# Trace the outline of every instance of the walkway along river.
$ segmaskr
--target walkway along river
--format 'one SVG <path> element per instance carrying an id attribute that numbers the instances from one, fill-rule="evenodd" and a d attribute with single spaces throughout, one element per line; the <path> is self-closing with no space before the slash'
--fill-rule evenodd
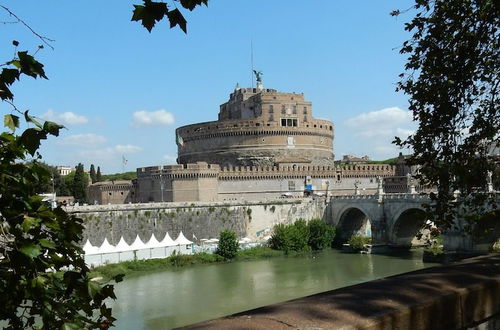
<path id="1" fill-rule="evenodd" d="M 116 323 L 117 329 L 168 329 L 218 317 L 270 304 L 392 275 L 431 266 L 434 264 L 422 263 L 422 251 L 415 250 L 400 256 L 345 254 L 335 250 L 329 250 L 308 256 L 296 257 L 280 257 L 262 260 L 234 262 L 225 264 L 202 265 L 148 274 L 128 279 L 116 285 L 117 301 L 112 304 L 114 314 L 118 319 Z"/>

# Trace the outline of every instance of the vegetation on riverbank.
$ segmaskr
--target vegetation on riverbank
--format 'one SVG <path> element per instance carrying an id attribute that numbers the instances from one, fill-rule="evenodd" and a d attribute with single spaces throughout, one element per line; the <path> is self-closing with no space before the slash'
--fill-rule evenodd
<path id="1" fill-rule="evenodd" d="M 294 224 L 278 224 L 273 229 L 273 234 L 269 242 L 269 246 L 274 249 L 283 251 L 288 254 L 291 251 L 300 251 L 321 250 L 332 246 L 335 236 L 335 227 L 327 224 L 322 219 L 314 219 L 307 222 L 303 219 L 299 219 Z"/>

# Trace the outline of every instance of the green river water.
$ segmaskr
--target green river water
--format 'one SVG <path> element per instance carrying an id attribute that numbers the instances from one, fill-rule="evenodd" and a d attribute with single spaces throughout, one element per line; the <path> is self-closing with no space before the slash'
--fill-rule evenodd
<path id="1" fill-rule="evenodd" d="M 432 266 L 434 264 L 422 263 L 422 251 L 414 251 L 396 256 L 351 254 L 342 253 L 336 250 L 329 250 L 308 256 L 294 257 L 282 257 L 253 261 L 245 261 L 223 264 L 203 265 L 147 274 L 127 279 L 116 285 L 117 301 L 112 304 L 117 329 L 168 329 L 218 317 L 270 304 L 392 275 Z"/>

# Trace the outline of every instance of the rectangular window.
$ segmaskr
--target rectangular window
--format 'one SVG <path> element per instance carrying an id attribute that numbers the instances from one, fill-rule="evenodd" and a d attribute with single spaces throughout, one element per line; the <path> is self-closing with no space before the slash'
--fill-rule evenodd
<path id="1" fill-rule="evenodd" d="M 288 190 L 293 191 L 295 190 L 295 182 L 293 181 L 288 181 Z"/>
<path id="2" fill-rule="evenodd" d="M 297 119 L 293 119 L 292 122 L 293 127 L 297 127 Z"/>
<path id="3" fill-rule="evenodd" d="M 307 107 L 304 107 L 303 110 L 303 114 L 307 114 Z"/>
<path id="4" fill-rule="evenodd" d="M 281 109 L 281 113 L 283 114 L 287 114 L 286 113 L 285 105 L 282 105 Z"/>
<path id="5" fill-rule="evenodd" d="M 270 105 L 269 108 L 269 113 L 273 113 L 274 112 L 273 105 Z"/>
<path id="6" fill-rule="evenodd" d="M 269 115 L 269 121 L 274 121 L 274 117 L 271 113 L 271 115 Z"/>
<path id="7" fill-rule="evenodd" d="M 304 116 L 304 120 L 303 118 L 304 122 L 307 122 L 307 116 Z"/>
<path id="8" fill-rule="evenodd" d="M 293 120 L 291 119 L 286 119 L 286 126 L 290 126 L 289 127 L 293 126 Z"/>
<path id="9" fill-rule="evenodd" d="M 286 123 L 287 125 L 287 120 L 285 119 L 281 119 L 281 126 L 287 126 Z"/>
<path id="10" fill-rule="evenodd" d="M 295 104 L 293 107 L 293 109 L 292 113 L 295 114 L 297 113 L 297 108 Z"/>

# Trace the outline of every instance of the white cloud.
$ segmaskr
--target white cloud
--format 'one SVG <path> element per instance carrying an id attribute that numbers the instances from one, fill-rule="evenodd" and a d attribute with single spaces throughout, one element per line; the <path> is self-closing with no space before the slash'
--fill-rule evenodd
<path id="1" fill-rule="evenodd" d="M 389 107 L 383 109 L 360 114 L 344 122 L 344 130 L 347 130 L 349 137 L 347 144 L 342 147 L 348 150 L 350 154 L 359 155 L 369 155 L 372 159 L 379 160 L 396 156 L 400 149 L 391 143 L 396 135 L 403 139 L 414 133 L 416 125 L 412 120 L 411 113 L 397 107 Z"/>
<path id="2" fill-rule="evenodd" d="M 165 110 L 161 109 L 156 111 L 144 111 L 146 110 L 138 111 L 133 113 L 133 120 L 131 125 L 135 127 L 154 126 L 164 126 L 169 125 L 174 123 L 174 118 L 173 114 Z"/>
<path id="3" fill-rule="evenodd" d="M 41 115 L 41 118 L 49 121 L 53 121 L 60 124 L 67 125 L 79 125 L 88 123 L 88 119 L 84 116 L 78 115 L 72 112 L 68 112 L 58 113 L 51 109 L 50 108 L 47 112 Z"/>
<path id="4" fill-rule="evenodd" d="M 142 149 L 142 148 L 137 146 L 131 145 L 117 145 L 112 149 L 116 152 L 121 153 L 136 153 L 143 150 Z"/>
<path id="5" fill-rule="evenodd" d="M 67 136 L 62 138 L 56 142 L 58 145 L 67 146 L 91 147 L 94 147 L 98 145 L 102 144 L 106 142 L 106 138 L 96 134 L 91 133 L 87 134 L 79 134 Z"/>
<path id="6" fill-rule="evenodd" d="M 83 150 L 79 152 L 79 156 L 89 160 L 89 164 L 98 160 L 105 161 L 115 159 L 119 160 L 121 162 L 122 158 L 120 157 L 125 154 L 131 154 L 141 152 L 142 148 L 137 146 L 131 145 L 114 145 L 116 146 L 97 149 Z"/>
<path id="7" fill-rule="evenodd" d="M 345 125 L 353 130 L 354 133 L 360 136 L 365 137 L 388 136 L 393 136 L 397 134 L 399 130 L 409 131 L 406 127 L 412 124 L 412 120 L 411 113 L 396 107 L 392 107 L 361 114 L 346 121 Z"/>

